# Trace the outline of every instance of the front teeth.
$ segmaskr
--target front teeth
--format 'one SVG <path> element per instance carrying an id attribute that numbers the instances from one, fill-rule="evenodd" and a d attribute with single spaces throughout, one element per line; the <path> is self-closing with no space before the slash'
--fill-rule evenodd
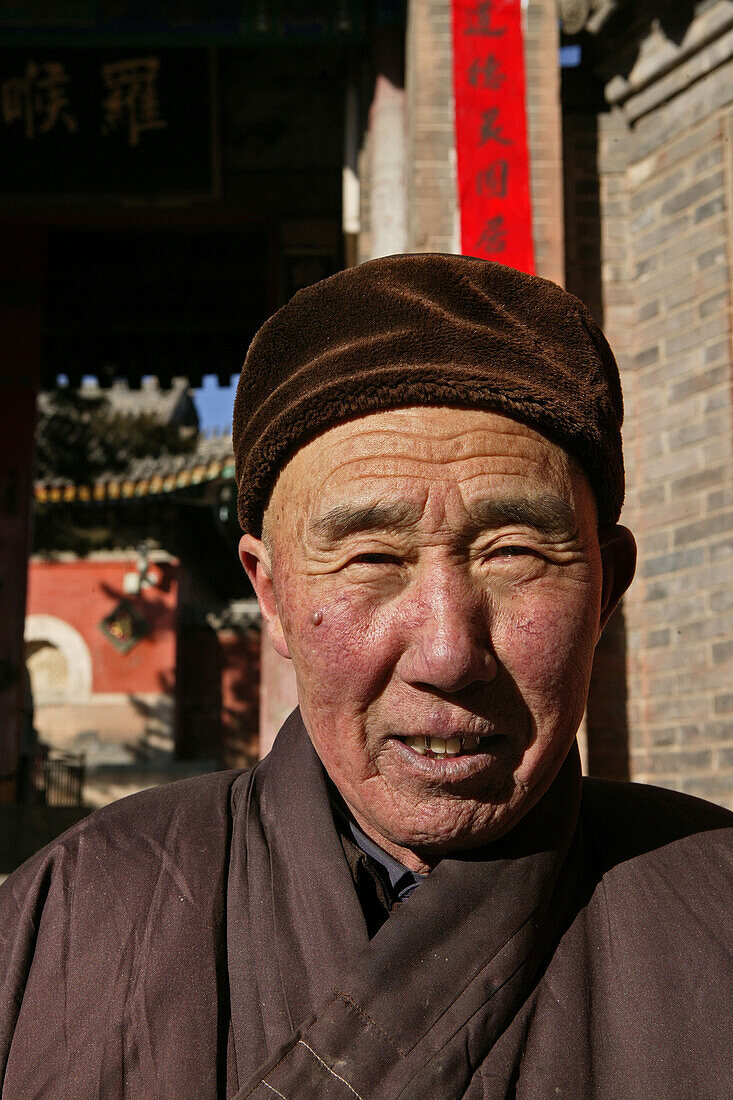
<path id="1" fill-rule="evenodd" d="M 437 756 L 456 756 L 464 752 L 469 752 L 479 748 L 479 736 L 457 737 L 446 739 L 438 737 L 420 737 L 408 737 L 404 739 L 406 744 L 420 755 L 425 755 L 429 752 Z"/>

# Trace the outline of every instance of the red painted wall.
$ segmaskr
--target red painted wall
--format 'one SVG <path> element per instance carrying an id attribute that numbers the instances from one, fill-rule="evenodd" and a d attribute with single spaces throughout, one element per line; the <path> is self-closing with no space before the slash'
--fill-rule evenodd
<path id="1" fill-rule="evenodd" d="M 133 555 L 125 559 L 60 562 L 34 561 L 30 563 L 27 614 L 48 614 L 63 620 L 76 629 L 90 648 L 93 670 L 92 693 L 173 692 L 176 655 L 176 613 L 178 594 L 178 564 L 169 562 L 154 563 L 161 574 L 161 586 L 146 589 L 137 597 L 126 596 L 123 590 L 123 574 L 135 570 L 137 558 Z M 101 632 L 98 625 L 123 598 L 129 600 L 148 620 L 152 630 L 126 655 L 120 654 Z"/>

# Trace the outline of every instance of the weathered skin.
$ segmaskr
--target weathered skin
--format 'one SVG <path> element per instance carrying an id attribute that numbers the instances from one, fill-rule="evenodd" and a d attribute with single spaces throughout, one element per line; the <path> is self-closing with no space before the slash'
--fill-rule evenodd
<path id="1" fill-rule="evenodd" d="M 266 514 L 264 542 L 246 534 L 241 541 L 241 558 L 253 583 L 276 650 L 294 661 L 303 720 L 322 762 L 364 831 L 406 865 L 423 872 L 445 853 L 485 843 L 505 833 L 545 792 L 563 762 L 582 718 L 596 643 L 607 619 L 633 576 L 635 553 L 632 535 L 623 527 L 597 530 L 595 501 L 585 475 L 566 453 L 530 427 L 488 411 L 419 407 L 372 414 L 334 427 L 300 449 L 281 471 Z M 487 737 L 479 752 L 450 759 L 418 755 L 398 738 L 418 735 Z M 390 506 L 389 515 L 356 511 Z"/>

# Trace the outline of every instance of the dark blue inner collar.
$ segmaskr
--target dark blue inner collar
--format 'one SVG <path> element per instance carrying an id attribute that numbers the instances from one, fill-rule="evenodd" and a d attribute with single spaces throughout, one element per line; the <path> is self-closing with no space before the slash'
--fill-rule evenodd
<path id="1" fill-rule="evenodd" d="M 349 827 L 355 841 L 360 848 L 386 871 L 393 892 L 399 900 L 403 900 L 407 897 L 423 882 L 427 875 L 414 872 L 402 864 L 385 851 L 363 832 L 351 817 L 349 817 Z"/>

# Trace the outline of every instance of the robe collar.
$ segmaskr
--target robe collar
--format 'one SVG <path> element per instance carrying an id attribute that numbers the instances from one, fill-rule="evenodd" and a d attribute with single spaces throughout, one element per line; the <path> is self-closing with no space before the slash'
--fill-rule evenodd
<path id="1" fill-rule="evenodd" d="M 232 1019 L 240 1082 L 254 1069 L 247 1048 L 247 998 L 238 996 L 242 986 L 232 962 L 256 945 L 259 1003 L 268 1054 L 277 1061 L 285 1050 L 320 1042 L 325 1053 L 348 1033 L 355 1081 L 373 1076 L 375 1057 L 386 1067 L 382 1076 L 391 1082 L 385 1096 L 402 1095 L 413 1075 L 428 1081 L 428 1066 L 464 1032 L 458 1044 L 467 1069 L 478 1061 L 526 996 L 562 923 L 577 885 L 578 853 L 569 858 L 578 816 L 581 783 L 578 751 L 574 747 L 547 793 L 507 836 L 489 846 L 443 859 L 415 894 L 391 916 L 371 941 L 334 823 L 323 769 L 296 710 L 285 723 L 269 756 L 255 770 L 246 803 L 235 813 L 229 898 Z M 236 917 L 235 907 L 246 898 L 247 920 Z M 358 1038 L 350 1033 L 368 1020 L 367 1031 Z"/>

